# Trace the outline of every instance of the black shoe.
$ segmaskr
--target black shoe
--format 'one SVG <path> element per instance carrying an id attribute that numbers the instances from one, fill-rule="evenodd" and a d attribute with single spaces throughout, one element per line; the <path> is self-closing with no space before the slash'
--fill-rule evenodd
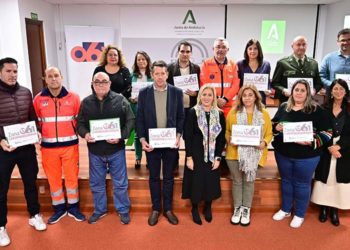
<path id="1" fill-rule="evenodd" d="M 177 225 L 178 223 L 178 219 L 171 210 L 164 212 L 164 214 L 163 215 L 168 219 L 169 223 L 173 225 Z"/>
<path id="2" fill-rule="evenodd" d="M 151 227 L 152 226 L 156 225 L 158 221 L 159 215 L 160 214 L 159 211 L 155 211 L 156 210 L 152 211 L 152 212 L 148 219 L 148 223 Z"/>
<path id="3" fill-rule="evenodd" d="M 192 214 L 193 222 L 199 225 L 202 225 L 202 221 L 199 214 L 198 209 L 193 209 L 191 210 Z"/>
<path id="4" fill-rule="evenodd" d="M 136 160 L 135 165 L 135 169 L 139 170 L 141 167 L 141 161 L 140 160 Z"/>
<path id="5" fill-rule="evenodd" d="M 205 219 L 209 224 L 212 220 L 212 215 L 211 204 L 210 206 L 206 206 L 204 207 L 204 211 L 203 211 L 204 213 Z"/>
<path id="6" fill-rule="evenodd" d="M 330 215 L 331 223 L 335 226 L 339 226 L 340 224 L 339 218 L 338 215 L 338 209 L 333 207 L 331 207 L 330 210 Z"/>
<path id="7" fill-rule="evenodd" d="M 326 206 L 320 206 L 319 221 L 323 223 L 327 221 L 327 213 L 328 207 Z"/>

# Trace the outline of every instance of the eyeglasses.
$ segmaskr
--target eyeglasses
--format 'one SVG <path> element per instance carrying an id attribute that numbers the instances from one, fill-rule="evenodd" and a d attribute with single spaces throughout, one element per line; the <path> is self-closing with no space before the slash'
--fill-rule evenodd
<path id="1" fill-rule="evenodd" d="M 102 81 L 96 81 L 96 80 L 92 82 L 94 85 L 101 86 L 105 86 L 109 84 L 111 82 L 109 81 L 104 81 L 106 80 Z"/>
<path id="2" fill-rule="evenodd" d="M 182 54 L 189 54 L 192 52 L 189 50 L 180 50 L 179 52 Z"/>

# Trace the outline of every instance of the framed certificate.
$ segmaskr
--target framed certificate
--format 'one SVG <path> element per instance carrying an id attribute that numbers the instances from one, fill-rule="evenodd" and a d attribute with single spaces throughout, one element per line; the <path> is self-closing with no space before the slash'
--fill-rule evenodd
<path id="1" fill-rule="evenodd" d="M 192 91 L 197 91 L 199 90 L 198 79 L 197 74 L 191 74 L 189 75 L 177 76 L 173 77 L 174 83 L 175 86 L 183 90 L 184 93 L 188 89 Z"/>
<path id="2" fill-rule="evenodd" d="M 90 125 L 90 133 L 93 138 L 97 141 L 103 140 L 114 139 L 119 139 L 121 138 L 120 119 L 118 118 L 112 118 L 110 119 L 91 120 L 89 121 Z"/>
<path id="3" fill-rule="evenodd" d="M 154 148 L 174 148 L 176 143 L 176 128 L 156 128 L 154 129 L 149 129 L 149 144 Z"/>
<path id="4" fill-rule="evenodd" d="M 291 78 L 287 78 L 288 90 L 291 91 L 292 87 L 297 80 L 306 80 L 309 84 L 311 91 L 313 90 L 313 78 L 297 78 L 289 77 Z"/>
<path id="5" fill-rule="evenodd" d="M 261 141 L 261 128 L 260 126 L 246 125 L 232 125 L 231 136 L 231 142 L 234 144 L 239 145 L 256 146 L 260 145 Z"/>
<path id="6" fill-rule="evenodd" d="M 264 91 L 268 90 L 268 84 L 269 76 L 268 74 L 250 73 L 244 73 L 244 78 L 243 83 L 244 85 L 248 84 L 252 84 L 255 85 L 258 91 Z"/>
<path id="7" fill-rule="evenodd" d="M 5 136 L 8 142 L 11 147 L 17 147 L 32 144 L 38 142 L 38 135 L 36 125 L 34 121 L 6 126 L 3 127 L 4 129 Z"/>
<path id="8" fill-rule="evenodd" d="M 287 122 L 283 123 L 283 142 L 295 142 L 312 141 L 314 140 L 313 135 L 313 123 L 310 121 L 306 122 Z"/>
<path id="9" fill-rule="evenodd" d="M 152 82 L 132 82 L 132 87 L 131 98 L 137 98 L 139 94 L 139 92 L 141 89 L 150 85 L 154 83 Z"/>

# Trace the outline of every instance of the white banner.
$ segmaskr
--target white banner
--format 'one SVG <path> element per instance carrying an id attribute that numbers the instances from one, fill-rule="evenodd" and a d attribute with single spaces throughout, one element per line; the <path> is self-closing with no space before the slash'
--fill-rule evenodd
<path id="1" fill-rule="evenodd" d="M 81 26 L 70 26 L 66 25 L 65 28 L 66 48 L 66 52 L 68 75 L 68 81 L 69 89 L 80 95 L 80 98 L 84 98 L 92 93 L 91 86 L 92 77 L 94 70 L 97 66 L 101 52 L 106 45 L 115 43 L 114 42 L 115 33 L 113 28 L 109 27 Z"/>
<path id="2" fill-rule="evenodd" d="M 309 122 L 289 122 L 283 123 L 283 141 L 286 142 L 296 142 L 313 141 L 313 124 L 310 120 Z"/>

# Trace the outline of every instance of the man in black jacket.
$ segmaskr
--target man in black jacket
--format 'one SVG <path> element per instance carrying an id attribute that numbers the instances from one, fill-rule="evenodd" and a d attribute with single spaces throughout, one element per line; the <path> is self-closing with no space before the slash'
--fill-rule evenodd
<path id="1" fill-rule="evenodd" d="M 78 117 L 78 134 L 87 141 L 89 156 L 90 187 L 93 193 L 94 207 L 94 211 L 88 222 L 91 224 L 95 223 L 101 218 L 107 214 L 107 199 L 105 181 L 108 168 L 109 169 L 113 185 L 113 195 L 115 208 L 119 214 L 120 218 L 122 224 L 128 224 L 130 220 L 129 212 L 130 208 L 130 202 L 128 194 L 128 181 L 126 163 L 124 139 L 128 138 L 132 129 L 134 128 L 134 122 L 135 118 L 128 101 L 125 97 L 110 90 L 111 82 L 108 75 L 103 72 L 99 72 L 94 75 L 92 84 L 94 93 L 83 100 L 80 109 Z M 112 139 L 98 139 L 92 132 L 92 122 L 99 122 L 102 128 L 113 128 L 118 126 L 116 119 L 119 119 L 120 137 L 116 133 Z"/>
<path id="2" fill-rule="evenodd" d="M 32 101 L 32 95 L 29 89 L 19 85 L 17 81 L 18 70 L 17 61 L 12 58 L 4 58 L 0 60 L 0 145 L 0 200 L 0 246 L 5 246 L 10 244 L 10 240 L 5 227 L 7 223 L 7 195 L 12 173 L 15 166 L 17 164 L 23 181 L 25 197 L 27 202 L 27 208 L 30 215 L 29 224 L 39 231 L 46 230 L 46 225 L 43 221 L 42 217 L 39 212 L 40 208 L 38 200 L 38 195 L 36 186 L 36 182 L 38 171 L 38 165 L 35 148 L 33 144 L 26 145 L 18 147 L 11 147 L 5 135 L 4 128 L 5 126 L 34 121 L 36 117 Z"/>

